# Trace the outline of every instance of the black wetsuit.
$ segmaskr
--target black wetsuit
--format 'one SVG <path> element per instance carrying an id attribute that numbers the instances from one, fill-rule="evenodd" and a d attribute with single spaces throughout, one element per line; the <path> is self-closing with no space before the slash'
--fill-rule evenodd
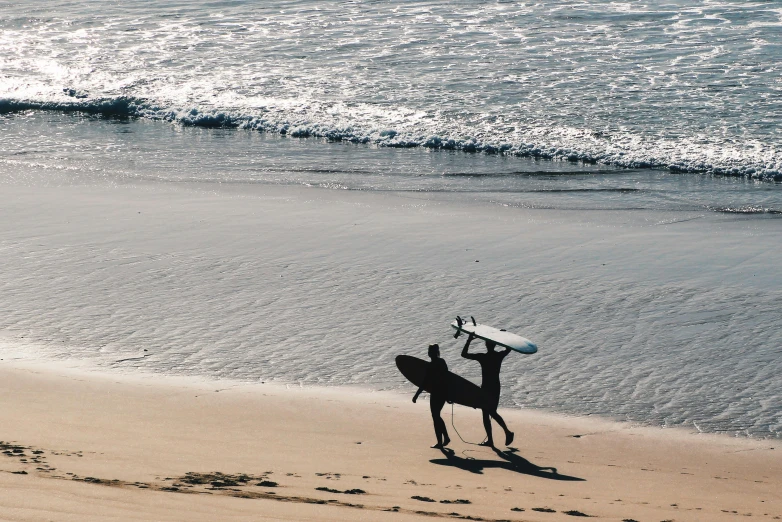
<path id="1" fill-rule="evenodd" d="M 487 407 L 490 411 L 496 411 L 499 402 L 501 387 L 499 375 L 502 363 L 508 351 L 494 352 L 471 354 L 467 358 L 476 360 L 480 363 L 482 371 L 482 381 L 481 388 L 484 392 L 488 402 Z"/>
<path id="2" fill-rule="evenodd" d="M 430 391 L 430 407 L 433 417 L 438 417 L 447 399 L 448 387 L 447 377 L 448 373 L 448 368 L 446 362 L 441 358 L 436 358 L 429 364 L 424 381 L 424 388 Z"/>
<path id="3" fill-rule="evenodd" d="M 462 357 L 480 362 L 482 372 L 482 382 L 481 386 L 486 402 L 483 408 L 483 421 L 487 436 L 486 445 L 494 447 L 490 418 L 494 418 L 506 433 L 506 446 L 513 442 L 514 434 L 508 428 L 504 420 L 497 411 L 501 391 L 500 376 L 501 365 L 504 359 L 510 351 L 509 348 L 499 353 L 490 348 L 487 340 L 487 352 L 469 354 L 468 349 L 474 337 L 470 336 L 462 351 Z"/>

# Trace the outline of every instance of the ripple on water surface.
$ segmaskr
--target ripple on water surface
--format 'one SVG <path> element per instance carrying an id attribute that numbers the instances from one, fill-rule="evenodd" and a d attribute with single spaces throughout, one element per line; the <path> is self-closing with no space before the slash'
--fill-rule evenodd
<path id="1" fill-rule="evenodd" d="M 660 167 L 762 177 L 779 177 L 782 167 L 779 138 L 782 113 L 779 78 L 782 53 L 778 39 L 782 16 L 775 3 L 690 0 L 667 4 L 569 0 L 520 3 L 462 1 L 373 3 L 265 2 L 261 5 L 205 2 L 141 2 L 109 6 L 87 2 L 58 2 L 4 6 L 0 47 L 5 75 L 0 80 L 0 112 L 37 108 L 141 116 L 209 127 L 234 126 L 299 136 L 314 136 L 400 147 L 417 146 L 587 160 L 625 167 Z"/>

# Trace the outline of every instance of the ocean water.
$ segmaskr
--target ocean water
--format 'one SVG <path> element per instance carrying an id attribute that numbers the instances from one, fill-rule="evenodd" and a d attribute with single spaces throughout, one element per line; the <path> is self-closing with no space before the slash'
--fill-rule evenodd
<path id="1" fill-rule="evenodd" d="M 367 251 L 350 251 L 358 232 L 327 231 L 321 244 L 306 234 L 317 228 L 317 217 L 297 209 L 308 230 L 288 230 L 272 244 L 261 242 L 251 221 L 200 237 L 184 211 L 166 227 L 152 220 L 119 241 L 102 228 L 86 239 L 53 218 L 49 231 L 4 225 L 0 245 L 0 337 L 52 359 L 89 361 L 101 367 L 233 379 L 405 389 L 390 361 L 399 352 L 414 353 L 431 340 L 446 340 L 453 313 L 474 313 L 527 335 L 542 346 L 535 359 L 509 359 L 503 374 L 524 376 L 507 382 L 504 406 L 537 408 L 756 437 L 782 438 L 782 334 L 778 317 L 782 298 L 778 254 L 782 245 L 782 82 L 782 8 L 774 1 L 740 2 L 696 0 L 661 2 L 307 2 L 280 2 L 10 2 L 0 1 L 0 196 L 10 186 L 61 192 L 86 206 L 82 214 L 65 204 L 57 209 L 89 230 L 93 217 L 116 210 L 89 200 L 90 187 L 143 187 L 149 199 L 144 215 L 178 200 L 181 186 L 223 194 L 251 193 L 261 185 L 311 187 L 315 194 L 370 193 L 405 202 L 399 216 L 366 200 L 345 215 L 408 220 L 408 230 L 375 232 L 398 240 L 398 252 L 361 235 Z M 495 240 L 516 234 L 513 222 L 499 221 L 491 233 L 469 227 L 503 210 L 543 212 L 541 220 L 574 225 L 561 244 L 550 244 L 537 256 Z M 432 227 L 449 227 L 448 214 L 410 214 L 408 209 L 440 202 L 455 209 L 485 257 L 479 265 L 454 239 L 442 238 L 430 245 Z M 668 246 L 674 235 L 660 235 L 658 248 L 647 234 L 672 222 L 684 228 L 693 245 Z M 29 215 L 17 200 L 0 204 L 5 219 Z M 334 329 L 334 301 L 352 319 Z M 449 354 L 449 364 L 472 379 L 475 371 Z M 583 246 L 582 267 L 562 257 Z M 206 198 L 202 218 L 220 222 Z M 606 276 L 597 270 L 606 262 L 622 266 Z M 390 317 L 408 326 L 380 330 Z M 310 250 L 295 249 L 295 240 L 313 243 Z M 613 233 L 628 246 L 609 246 Z M 709 252 L 719 253 L 718 266 L 710 266 Z"/>
<path id="2" fill-rule="evenodd" d="M 416 146 L 579 160 L 626 167 L 666 167 L 677 170 L 778 178 L 782 171 L 780 147 L 782 40 L 782 8 L 774 0 L 568 1 L 337 2 L 143 1 L 117 5 L 94 0 L 85 2 L 51 1 L 0 2 L 0 112 L 34 109 L 84 111 L 107 115 L 130 115 L 209 127 L 237 127 L 398 147 Z"/>

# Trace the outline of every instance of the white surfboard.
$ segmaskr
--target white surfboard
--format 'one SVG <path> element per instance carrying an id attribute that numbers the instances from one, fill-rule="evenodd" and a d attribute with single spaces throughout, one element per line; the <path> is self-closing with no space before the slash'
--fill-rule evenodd
<path id="1" fill-rule="evenodd" d="M 477 338 L 492 341 L 499 345 L 524 354 L 533 354 L 537 352 L 537 346 L 529 340 L 521 336 L 483 324 L 473 324 L 473 320 L 467 319 L 459 326 L 458 321 L 454 321 L 451 325 L 457 332 L 455 337 L 458 337 L 461 333 L 472 334 Z"/>

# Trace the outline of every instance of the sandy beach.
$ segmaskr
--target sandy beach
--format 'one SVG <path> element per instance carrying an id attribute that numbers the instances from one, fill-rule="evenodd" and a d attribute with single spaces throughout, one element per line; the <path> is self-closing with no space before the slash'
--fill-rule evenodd
<path id="1" fill-rule="evenodd" d="M 394 520 L 441 518 L 484 520 L 554 521 L 586 516 L 612 521 L 707 521 L 782 518 L 782 465 L 777 441 L 695 433 L 695 428 L 666 429 L 542 412 L 540 400 L 559 397 L 560 408 L 612 408 L 612 398 L 644 390 L 624 377 L 646 379 L 663 362 L 697 385 L 687 365 L 689 343 L 708 342 L 710 319 L 697 308 L 704 297 L 742 287 L 745 309 L 759 325 L 776 276 L 761 269 L 772 246 L 755 240 L 753 235 L 770 233 L 773 223 L 718 220 L 711 224 L 659 223 L 659 215 L 635 214 L 622 224 L 595 213 L 563 218 L 563 214 L 459 205 L 426 199 L 281 187 L 209 187 L 95 186 L 32 187 L 4 185 L 3 337 L 0 346 L 0 520 Z M 427 342 L 440 341 L 451 369 L 477 382 L 479 369 L 458 360 L 461 341 L 450 339 L 449 314 L 476 304 L 494 317 L 523 318 L 542 351 L 534 356 L 516 356 L 503 367 L 506 400 L 516 407 L 501 410 L 517 437 L 512 446 L 495 451 L 473 445 L 484 437 L 478 412 L 461 407 L 443 412 L 453 442 L 448 452 L 436 451 L 427 402 L 411 403 L 414 390 L 392 366 L 395 353 L 423 356 Z M 710 403 L 687 395 L 686 386 L 661 406 L 697 422 L 727 422 L 731 434 L 740 420 L 710 413 Z M 735 308 L 735 300 L 708 304 L 717 321 L 734 321 L 718 307 Z M 773 366 L 751 366 L 756 384 Z M 508 285 L 516 285 L 528 298 L 515 301 Z M 704 258 L 720 270 L 700 271 Z M 665 386 L 653 385 L 650 393 L 665 393 Z M 723 373 L 734 387 L 739 375 Z M 779 412 L 766 400 L 772 421 Z M 622 259 L 611 272 L 601 268 Z"/>
<path id="2" fill-rule="evenodd" d="M 610 0 L 330 2 L 94 1 L 2 2 L 0 21 L 0 521 L 457 520 L 559 522 L 582 518 L 618 522 L 782 520 L 782 270 L 782 112 L 779 2 L 617 2 Z M 447 394 L 459 404 L 442 410 L 451 445 L 436 448 L 428 395 L 413 404 L 422 361 L 435 343 L 449 372 Z M 468 347 L 450 326 L 459 317 L 531 340 L 536 351 L 485 336 Z M 516 438 L 494 426 L 493 441 L 511 445 L 487 448 L 481 412 L 467 407 L 495 401 Z M 510 351 L 491 355 L 494 340 Z"/>
<path id="3" fill-rule="evenodd" d="M 428 448 L 434 439 L 426 403 L 413 404 L 401 394 L 371 393 L 356 389 L 305 389 L 275 385 L 226 383 L 147 376 L 109 376 L 56 367 L 5 362 L 0 367 L 0 419 L 3 453 L 0 463 L 0 520 L 427 520 L 433 518 L 485 520 L 558 521 L 587 516 L 602 520 L 672 521 L 775 520 L 782 518 L 782 460 L 777 442 L 736 439 L 524 411 L 501 411 L 518 435 L 514 444 L 497 452 L 463 443 L 452 429 L 450 411 L 445 417 L 454 440 L 446 453 Z M 458 406 L 453 419 L 463 438 L 474 441 L 481 439 L 480 421 L 475 412 Z"/>

